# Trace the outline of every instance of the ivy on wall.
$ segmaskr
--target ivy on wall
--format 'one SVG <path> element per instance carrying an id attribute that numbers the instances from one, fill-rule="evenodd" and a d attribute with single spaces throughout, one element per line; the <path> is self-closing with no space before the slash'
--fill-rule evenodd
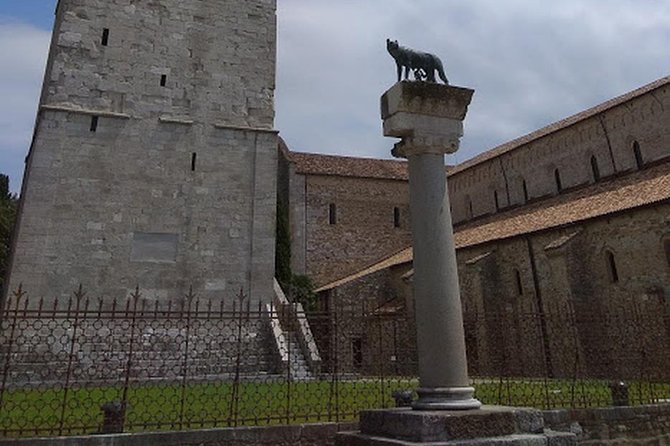
<path id="1" fill-rule="evenodd" d="M 17 197 L 9 191 L 9 177 L 0 173 L 0 290 L 4 284 L 8 266 L 10 242 L 16 216 L 17 202 Z"/>
<path id="2" fill-rule="evenodd" d="M 275 265 L 275 276 L 290 301 L 301 303 L 306 311 L 316 310 L 317 297 L 314 291 L 314 285 L 311 279 L 305 275 L 294 274 L 291 269 L 291 243 L 290 228 L 288 214 L 288 207 L 284 200 L 280 198 L 277 201 L 276 234 Z"/>

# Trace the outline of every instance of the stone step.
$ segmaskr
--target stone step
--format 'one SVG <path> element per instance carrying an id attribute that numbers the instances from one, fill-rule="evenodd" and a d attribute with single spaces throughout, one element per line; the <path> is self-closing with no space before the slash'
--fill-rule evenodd
<path id="1" fill-rule="evenodd" d="M 363 435 L 359 433 L 339 433 L 336 439 L 336 446 L 419 446 L 423 444 L 433 446 L 577 446 L 577 441 L 575 435 L 568 433 L 549 432 L 544 434 L 514 434 L 506 436 L 483 438 L 475 438 L 464 440 L 441 441 L 426 443 L 418 443 L 416 442 Z"/>

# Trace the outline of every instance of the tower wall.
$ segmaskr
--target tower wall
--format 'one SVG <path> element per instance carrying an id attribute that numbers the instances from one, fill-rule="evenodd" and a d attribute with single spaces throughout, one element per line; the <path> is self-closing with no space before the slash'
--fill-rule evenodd
<path id="1" fill-rule="evenodd" d="M 273 129 L 276 38 L 275 0 L 163 0 L 159 2 L 123 0 L 60 0 L 33 142 L 28 156 L 8 290 L 22 286 L 32 296 L 50 298 L 69 295 L 80 282 L 93 298 L 123 296 L 139 285 L 149 298 L 161 299 L 183 295 L 191 285 L 201 298 L 231 297 L 241 289 L 255 301 L 270 299 L 274 272 L 274 242 L 277 136 Z"/>

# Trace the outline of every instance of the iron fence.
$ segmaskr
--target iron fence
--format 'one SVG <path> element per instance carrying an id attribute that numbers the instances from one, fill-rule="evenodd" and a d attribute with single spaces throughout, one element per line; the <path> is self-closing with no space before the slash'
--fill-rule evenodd
<path id="1" fill-rule="evenodd" d="M 295 304 L 251 304 L 242 292 L 233 298 L 203 302 L 191 291 L 177 301 L 148 301 L 138 289 L 123 301 L 90 300 L 81 286 L 68 301 L 31 301 L 21 289 L 14 293 L 0 314 L 0 435 L 7 437 L 69 435 L 99 432 L 172 430 L 234 426 L 356 420 L 359 410 L 394 406 L 394 392 L 418 387 L 414 322 L 406 311 L 383 311 L 382 307 L 364 304 L 322 312 L 305 312 Z M 611 305 L 601 312 L 564 303 L 541 309 L 523 308 L 465 309 L 464 318 L 470 370 L 477 396 L 483 403 L 551 408 L 651 403 L 670 399 L 670 318 L 664 301 L 639 300 Z"/>

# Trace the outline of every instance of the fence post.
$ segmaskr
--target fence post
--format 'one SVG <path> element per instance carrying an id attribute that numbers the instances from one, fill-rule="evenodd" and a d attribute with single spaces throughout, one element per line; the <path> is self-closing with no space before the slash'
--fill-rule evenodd
<path id="1" fill-rule="evenodd" d="M 66 373 L 66 378 L 64 386 L 63 402 L 62 402 L 59 427 L 59 436 L 63 435 L 64 424 L 65 420 L 65 415 L 69 390 L 73 359 L 74 359 L 74 352 L 76 345 L 76 339 L 79 320 L 79 315 L 81 300 L 85 294 L 82 289 L 82 285 L 80 284 L 78 289 L 74 295 L 76 301 L 75 304 L 75 309 L 74 320 L 72 330 L 72 334 L 69 351 L 68 362 Z M 71 305 L 68 305 L 68 318 L 70 314 Z"/>
<path id="2" fill-rule="evenodd" d="M 377 315 L 379 330 L 378 329 L 379 339 L 379 362 L 380 380 L 381 404 L 380 408 L 385 408 L 385 384 L 384 361 L 384 348 L 383 344 L 384 340 L 383 331 L 383 323 L 384 319 L 382 315 Z"/>
<path id="3" fill-rule="evenodd" d="M 229 421 L 229 426 L 231 423 L 231 416 L 232 418 L 233 426 L 237 426 L 238 421 L 239 399 L 240 374 L 241 360 L 242 333 L 243 313 L 243 302 L 246 296 L 244 294 L 243 290 L 241 288 L 236 300 L 239 301 L 239 315 L 237 319 L 236 357 L 235 370 L 235 374 L 232 391 Z M 237 301 L 233 300 L 233 320 L 235 320 L 236 306 Z"/>
<path id="4" fill-rule="evenodd" d="M 186 388 L 188 372 L 189 344 L 191 313 L 191 304 L 194 297 L 192 286 L 190 286 L 188 294 L 184 297 L 186 301 L 186 321 L 184 345 L 184 353 L 182 367 L 182 376 L 180 394 L 180 410 L 179 419 L 180 429 L 183 429 L 186 393 Z"/>
<path id="5" fill-rule="evenodd" d="M 12 319 L 4 365 L 3 369 L 2 382 L 0 386 L 0 414 L 4 406 L 4 394 L 6 387 L 7 380 L 9 372 L 12 351 L 20 303 L 21 299 L 27 294 L 23 291 L 21 283 L 18 290 L 13 293 L 16 300 L 13 317 Z M 11 300 L 10 298 L 7 308 L 11 307 Z M 2 312 L 6 311 L 3 307 Z M 0 320 L 4 320 L 4 317 Z"/>
<path id="6" fill-rule="evenodd" d="M 128 405 L 128 396 L 129 386 L 132 364 L 133 350 L 135 334 L 137 309 L 137 304 L 140 297 L 139 286 L 136 286 L 135 291 L 130 296 L 133 300 L 133 307 L 130 330 L 130 337 L 128 349 L 128 358 L 126 363 L 124 380 L 124 384 L 121 401 L 122 409 L 121 413 L 125 416 Z M 121 428 L 123 431 L 123 425 L 125 421 L 121 419 Z"/>

